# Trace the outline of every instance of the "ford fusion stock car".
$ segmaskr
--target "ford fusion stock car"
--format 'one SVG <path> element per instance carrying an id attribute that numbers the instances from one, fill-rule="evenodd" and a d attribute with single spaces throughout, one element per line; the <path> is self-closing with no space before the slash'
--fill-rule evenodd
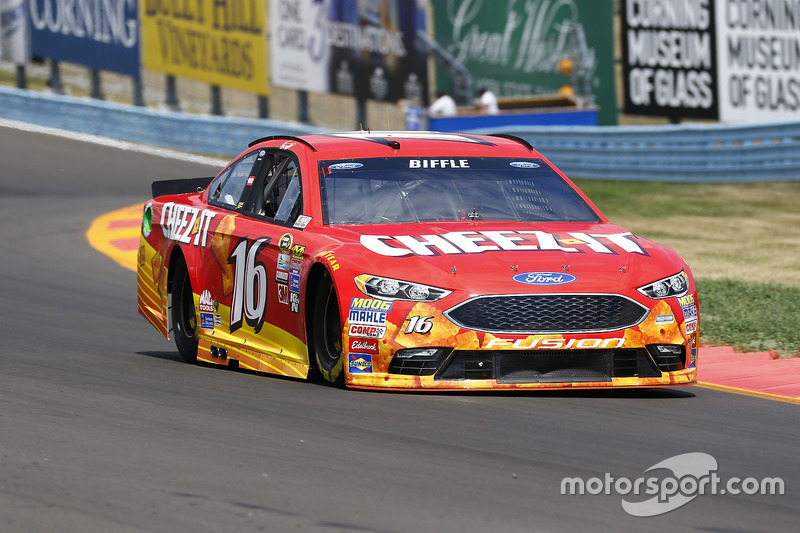
<path id="1" fill-rule="evenodd" d="M 144 206 L 138 261 L 138 311 L 165 337 L 173 336 L 181 358 L 304 379 L 315 374 L 334 384 L 363 389 L 539 389 L 679 386 L 696 382 L 698 319 L 696 287 L 688 264 L 673 251 L 612 224 L 574 184 L 526 141 L 515 137 L 423 132 L 349 132 L 266 138 L 255 141 L 215 177 L 154 181 L 153 199 Z"/>

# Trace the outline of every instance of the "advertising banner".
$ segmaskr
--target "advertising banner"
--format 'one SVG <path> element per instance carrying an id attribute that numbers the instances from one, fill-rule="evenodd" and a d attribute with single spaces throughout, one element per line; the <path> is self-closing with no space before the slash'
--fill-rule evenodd
<path id="1" fill-rule="evenodd" d="M 30 58 L 29 35 L 28 31 L 26 5 L 24 0 L 0 0 L 0 58 L 21 65 L 29 63 Z"/>
<path id="2" fill-rule="evenodd" d="M 268 97 L 267 30 L 266 0 L 202 0 L 184 1 L 162 0 L 139 0 L 143 48 L 142 60 L 144 67 L 171 75 L 199 80 L 214 85 L 234 88 Z"/>
<path id="3" fill-rule="evenodd" d="M 314 92 L 350 95 L 363 99 L 390 101 L 404 99 L 425 101 L 427 78 L 426 54 L 415 47 L 415 35 L 417 31 L 426 31 L 425 0 L 271 0 L 270 5 L 272 83 L 278 86 Z"/>
<path id="4" fill-rule="evenodd" d="M 759 2 L 743 0 L 717 0 L 717 26 L 719 61 L 719 90 L 720 120 L 728 122 L 740 122 L 797 119 L 800 114 L 800 0 L 777 0 Z"/>
<path id="5" fill-rule="evenodd" d="M 711 119 L 718 118 L 716 71 L 716 36 L 714 22 L 714 2 L 709 0 L 621 0 L 621 34 L 625 101 L 625 112 L 634 114 Z"/>
<path id="6" fill-rule="evenodd" d="M 616 124 L 617 114 L 614 68 L 613 0 L 438 0 L 434 3 L 435 39 L 452 57 L 472 74 L 475 88 L 486 87 L 500 97 L 517 97 L 557 93 L 561 87 L 570 83 L 570 78 L 559 71 L 559 63 L 566 58 L 575 59 L 575 52 L 582 49 L 582 63 L 587 71 L 589 89 L 594 101 L 600 108 L 599 124 Z M 439 67 L 437 71 L 437 89 L 448 91 L 451 83 L 445 71 Z M 586 39 L 577 39 L 575 28 L 580 28 Z"/>
<path id="7" fill-rule="evenodd" d="M 55 0 L 29 0 L 28 4 L 30 13 L 32 50 L 34 56 L 84 65 L 91 68 L 116 72 L 138 78 L 140 73 L 139 27 L 137 9 L 137 0 L 87 0 L 77 1 Z"/>

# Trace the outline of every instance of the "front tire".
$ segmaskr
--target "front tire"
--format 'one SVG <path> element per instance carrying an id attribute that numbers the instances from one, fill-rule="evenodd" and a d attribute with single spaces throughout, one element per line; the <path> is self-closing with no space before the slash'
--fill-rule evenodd
<path id="1" fill-rule="evenodd" d="M 313 343 L 316 361 L 320 373 L 327 382 L 337 386 L 344 386 L 344 369 L 342 353 L 342 328 L 338 300 L 334 286 L 329 274 L 326 272 L 323 277 L 314 299 L 313 334 Z"/>
<path id="2" fill-rule="evenodd" d="M 195 309 L 194 296 L 187 267 L 183 259 L 179 259 L 175 266 L 172 283 L 172 306 L 171 310 L 172 328 L 178 350 L 183 360 L 189 363 L 193 363 L 197 361 L 198 341 L 197 318 Z"/>

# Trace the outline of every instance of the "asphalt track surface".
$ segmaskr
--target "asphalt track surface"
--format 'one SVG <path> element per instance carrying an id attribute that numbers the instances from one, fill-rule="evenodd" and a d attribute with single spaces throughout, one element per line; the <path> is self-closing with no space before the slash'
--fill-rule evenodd
<path id="1" fill-rule="evenodd" d="M 0 528 L 1 532 L 348 531 L 366 532 L 489 531 L 796 531 L 800 518 L 799 406 L 697 387 L 666 390 L 506 394 L 428 393 L 424 394 L 344 391 L 318 384 L 182 363 L 175 349 L 137 314 L 135 274 L 90 247 L 85 233 L 95 216 L 148 199 L 151 180 L 215 174 L 217 168 L 0 126 L 0 280 Z M 621 507 L 621 494 L 561 495 L 563 478 L 650 477 L 646 470 L 665 459 L 689 452 L 704 452 L 716 458 L 720 479 L 782 477 L 785 495 L 701 495 L 672 512 L 646 518 L 629 516 Z"/>

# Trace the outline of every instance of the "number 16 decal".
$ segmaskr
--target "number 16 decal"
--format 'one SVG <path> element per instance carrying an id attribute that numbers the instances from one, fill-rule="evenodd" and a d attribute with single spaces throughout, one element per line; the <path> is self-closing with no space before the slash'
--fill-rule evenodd
<path id="1" fill-rule="evenodd" d="M 230 329 L 231 333 L 242 327 L 244 321 L 258 333 L 262 327 L 266 317 L 267 283 L 267 272 L 263 262 L 257 260 L 258 256 L 270 241 L 271 237 L 262 237 L 251 242 L 245 237 L 238 242 L 228 259 L 228 263 L 234 265 L 234 283 L 232 299 L 230 309 Z"/>
<path id="2" fill-rule="evenodd" d="M 422 335 L 428 334 L 431 330 L 433 326 L 431 320 L 434 316 L 410 316 L 407 320 L 408 324 L 404 331 L 405 334 L 409 334 L 414 333 Z"/>

